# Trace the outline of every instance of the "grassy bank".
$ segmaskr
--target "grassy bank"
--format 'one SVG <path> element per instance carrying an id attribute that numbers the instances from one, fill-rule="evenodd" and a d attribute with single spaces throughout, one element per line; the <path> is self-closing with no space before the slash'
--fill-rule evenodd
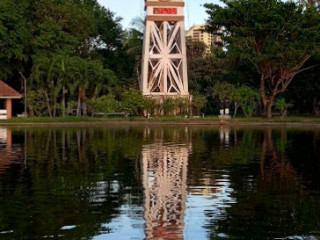
<path id="1" fill-rule="evenodd" d="M 188 121 L 186 122 L 197 121 L 219 121 L 218 117 L 215 116 L 203 118 L 198 117 L 186 118 L 182 116 L 178 116 L 158 117 L 154 118 L 136 117 L 73 117 L 67 116 L 69 117 L 57 117 L 53 118 L 47 117 L 43 117 L 21 118 L 14 118 L 7 120 L 0 121 L 0 125 L 2 123 L 61 123 L 84 122 L 139 122 L 183 122 Z"/>
<path id="2" fill-rule="evenodd" d="M 250 122 L 261 123 L 265 122 L 276 123 L 320 123 L 320 117 L 299 116 L 298 116 L 290 116 L 282 118 L 280 117 L 275 117 L 268 119 L 269 118 L 259 117 L 241 117 L 233 118 L 229 121 L 232 122 Z"/>
<path id="3" fill-rule="evenodd" d="M 106 122 L 156 122 L 162 123 L 160 122 L 174 122 L 181 123 L 185 122 L 192 123 L 210 123 L 219 122 L 218 116 L 209 116 L 204 118 L 196 117 L 187 118 L 180 116 L 171 116 L 169 117 L 157 117 L 148 119 L 143 117 L 58 117 L 54 118 L 44 117 L 22 118 L 13 118 L 9 120 L 0 121 L 0 125 L 2 124 L 6 124 L 43 123 L 90 123 L 97 122 L 101 123 Z M 278 117 L 274 117 L 270 119 L 265 118 L 261 117 L 243 117 L 233 118 L 224 122 L 227 124 L 234 124 L 253 123 L 257 124 L 262 123 L 320 123 L 320 118 L 312 117 L 291 116 L 284 118 Z"/>

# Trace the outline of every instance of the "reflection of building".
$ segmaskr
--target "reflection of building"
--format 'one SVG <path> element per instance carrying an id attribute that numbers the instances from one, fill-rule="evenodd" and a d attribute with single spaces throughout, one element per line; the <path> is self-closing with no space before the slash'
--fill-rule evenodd
<path id="1" fill-rule="evenodd" d="M 3 145 L 3 144 L 6 145 L 6 148 L 9 149 L 11 148 L 12 142 L 12 137 L 11 130 L 7 128 L 0 128 L 0 144 Z"/>
<path id="2" fill-rule="evenodd" d="M 23 158 L 22 151 L 21 147 L 19 146 L 12 147 L 12 134 L 11 129 L 5 128 L 0 128 L 0 172 L 6 169 L 9 165 L 18 163 L 19 164 L 21 163 Z"/>
<path id="3" fill-rule="evenodd" d="M 183 239 L 184 217 L 185 214 L 186 198 L 187 162 L 188 162 L 189 148 L 187 145 L 166 145 L 162 143 L 144 145 L 142 153 L 143 182 L 145 197 L 145 212 L 146 228 L 145 226 L 146 239 Z"/>
<path id="4" fill-rule="evenodd" d="M 226 127 L 220 127 L 219 130 L 220 139 L 221 143 L 225 145 L 225 147 L 229 146 L 230 138 L 230 128 Z"/>
<path id="5" fill-rule="evenodd" d="M 205 31 L 206 25 L 194 25 L 188 30 L 187 35 L 186 34 L 187 39 L 191 39 L 195 41 L 199 41 L 204 42 L 207 46 L 207 53 L 211 52 L 211 49 L 215 42 L 221 42 L 221 37 L 216 35 L 214 35 Z"/>

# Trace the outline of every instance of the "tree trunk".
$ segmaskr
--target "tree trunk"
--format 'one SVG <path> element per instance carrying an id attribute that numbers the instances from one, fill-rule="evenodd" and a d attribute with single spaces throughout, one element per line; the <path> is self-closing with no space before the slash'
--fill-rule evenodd
<path id="1" fill-rule="evenodd" d="M 61 102 L 62 100 L 61 106 L 62 104 L 62 116 L 65 117 L 65 88 L 63 85 L 62 94 L 62 99 Z"/>
<path id="2" fill-rule="evenodd" d="M 77 117 L 81 116 L 81 94 L 79 90 L 78 97 L 77 112 Z"/>
<path id="3" fill-rule="evenodd" d="M 52 114 L 51 110 L 50 103 L 48 95 L 46 91 L 43 91 L 46 99 L 47 105 L 49 116 L 51 118 L 52 118 Z"/>
<path id="4" fill-rule="evenodd" d="M 240 105 L 239 104 L 235 102 L 234 105 L 234 113 L 233 117 L 236 117 L 237 113 L 237 111 Z"/>
<path id="5" fill-rule="evenodd" d="M 53 110 L 53 117 L 56 117 L 57 107 L 57 100 L 56 96 L 54 96 L 53 101 L 54 101 Z"/>
<path id="6" fill-rule="evenodd" d="M 262 101 L 264 107 L 265 115 L 268 118 L 272 118 L 272 109 L 274 101 L 274 98 L 275 94 L 271 95 L 267 95 L 266 91 L 265 82 L 266 80 L 264 74 L 262 74 L 260 81 L 260 90 Z"/>
<path id="7" fill-rule="evenodd" d="M 52 91 L 53 108 L 53 117 L 56 117 L 57 107 L 57 95 L 56 90 L 54 87 Z M 54 86 L 54 82 L 52 80 L 51 86 Z"/>
<path id="8" fill-rule="evenodd" d="M 318 101 L 317 96 L 314 96 L 313 101 L 313 109 L 316 116 L 320 116 L 320 111 Z"/>
<path id="9" fill-rule="evenodd" d="M 265 106 L 264 105 L 265 109 L 265 114 L 267 118 L 272 118 L 272 114 L 273 100 L 274 97 L 270 97 Z"/>
<path id="10" fill-rule="evenodd" d="M 82 116 L 87 116 L 87 106 L 85 102 L 81 104 L 82 112 Z"/>

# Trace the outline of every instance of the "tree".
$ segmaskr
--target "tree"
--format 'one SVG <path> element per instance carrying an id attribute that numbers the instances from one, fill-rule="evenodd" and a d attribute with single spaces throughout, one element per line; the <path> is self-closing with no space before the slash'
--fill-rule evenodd
<path id="1" fill-rule="evenodd" d="M 259 84 L 261 97 L 266 117 L 271 117 L 275 96 L 280 93 L 284 92 L 297 74 L 310 68 L 304 68 L 305 63 L 309 60 L 311 56 L 320 51 L 320 16 L 316 9 L 312 8 L 305 8 L 293 2 L 284 2 L 276 0 L 266 0 L 262 1 L 258 0 L 223 0 L 225 7 L 212 4 L 206 4 L 207 12 L 210 15 L 208 21 L 209 25 L 208 30 L 214 32 L 223 29 L 223 40 L 226 44 L 227 53 L 229 57 L 250 61 L 260 76 Z"/>
<path id="2" fill-rule="evenodd" d="M 30 37 L 30 33 L 28 30 L 28 24 L 29 22 L 24 19 L 22 13 L 26 7 L 26 3 L 22 1 L 5 0 L 1 0 L 0 3 L 0 69 L 1 67 L 0 75 L 0 79 L 6 80 L 13 76 L 15 71 L 22 70 L 20 67 L 23 63 L 27 61 L 28 57 L 25 51 L 25 46 Z"/>
<path id="3" fill-rule="evenodd" d="M 206 51 L 207 47 L 205 43 L 198 41 L 189 40 L 186 42 L 187 48 L 188 72 L 189 85 L 189 89 L 195 92 L 210 95 L 212 86 L 219 80 L 220 80 L 225 73 L 226 65 L 226 61 L 222 58 L 218 58 L 218 54 L 211 53 L 207 55 Z"/>
<path id="4" fill-rule="evenodd" d="M 293 106 L 293 104 L 289 103 L 288 104 L 284 98 L 280 98 L 276 100 L 274 106 L 275 104 L 275 108 L 281 112 L 281 118 L 285 117 L 286 115 L 287 117 L 287 110 L 288 108 Z"/>
<path id="5" fill-rule="evenodd" d="M 192 99 L 191 104 L 192 110 L 191 114 L 197 113 L 196 114 L 199 116 L 201 113 L 201 111 L 205 104 L 207 100 L 205 96 L 201 94 L 196 93 L 192 93 Z"/>
<path id="6" fill-rule="evenodd" d="M 229 106 L 232 101 L 234 90 L 235 89 L 234 85 L 231 84 L 226 82 L 219 82 L 215 84 L 212 91 L 213 96 L 215 96 L 219 98 L 220 103 L 220 107 L 223 109 Z"/>
<path id="7" fill-rule="evenodd" d="M 80 109 L 83 105 L 82 111 L 85 115 L 85 100 L 99 97 L 100 93 L 108 94 L 111 90 L 109 86 L 119 84 L 118 79 L 112 70 L 108 66 L 108 62 L 112 62 L 114 70 L 118 68 L 122 62 L 119 58 L 111 58 L 119 53 L 123 52 L 123 32 L 120 23 L 121 18 L 116 18 L 110 10 L 103 7 L 95 0 L 67 0 L 63 1 L 57 0 L 2 0 L 0 4 L 0 78 L 9 81 L 18 86 L 17 79 L 18 72 L 22 72 L 28 78 L 28 90 L 35 94 L 30 99 L 45 99 L 46 108 L 42 112 L 37 108 L 36 114 L 46 114 L 53 117 L 60 113 L 65 114 L 66 101 L 78 100 L 78 115 L 82 114 Z M 29 101 L 31 105 L 34 101 Z"/>
<path id="8" fill-rule="evenodd" d="M 61 55 L 56 55 L 51 58 L 44 55 L 36 56 L 32 70 L 32 73 L 30 77 L 31 83 L 32 84 L 37 86 L 37 90 L 41 92 L 46 102 L 47 108 L 47 112 L 50 117 L 56 117 L 57 96 L 62 87 L 60 79 L 61 79 L 61 74 L 62 70 L 61 63 Z"/>
<path id="9" fill-rule="evenodd" d="M 245 116 L 252 116 L 252 114 L 258 103 L 259 99 L 259 93 L 255 91 L 251 88 L 247 86 L 242 86 L 235 89 L 236 95 L 237 96 L 238 96 L 239 105 L 241 108 Z M 235 100 L 234 98 L 233 101 Z"/>
<path id="10" fill-rule="evenodd" d="M 132 115 L 140 115 L 142 114 L 144 109 L 145 109 L 145 99 L 143 96 L 141 91 L 134 89 L 128 89 L 122 96 L 122 106 L 123 110 L 124 110 Z"/>

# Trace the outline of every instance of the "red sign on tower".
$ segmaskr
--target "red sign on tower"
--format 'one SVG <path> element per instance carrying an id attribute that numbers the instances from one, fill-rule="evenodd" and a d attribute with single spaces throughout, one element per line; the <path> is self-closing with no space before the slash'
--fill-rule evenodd
<path id="1" fill-rule="evenodd" d="M 177 8 L 154 8 L 154 14 L 159 14 L 172 15 L 177 14 Z"/>

